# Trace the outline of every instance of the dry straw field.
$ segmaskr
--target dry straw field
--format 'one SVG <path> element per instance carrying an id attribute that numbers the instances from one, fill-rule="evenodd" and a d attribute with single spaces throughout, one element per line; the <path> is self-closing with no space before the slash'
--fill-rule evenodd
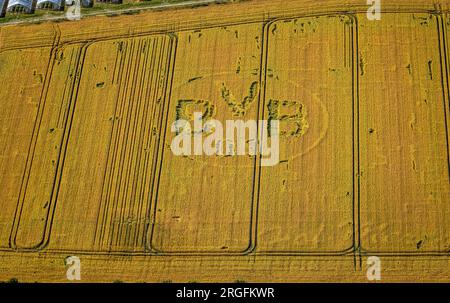
<path id="1" fill-rule="evenodd" d="M 65 257 L 80 257 L 82 281 L 229 281 L 366 281 L 367 257 L 378 256 L 382 261 L 382 281 L 450 281 L 449 81 L 450 2 L 442 0 L 383 1 L 382 20 L 368 21 L 366 1 L 257 0 L 238 3 L 107 17 L 93 17 L 76 21 L 0 26 L 0 280 L 39 281 L 66 281 Z M 207 117 L 223 121 L 233 119 L 280 119 L 280 165 L 261 168 L 258 156 L 175 156 L 170 149 L 172 123 L 181 118 L 190 119 L 194 111 L 203 111 Z"/>

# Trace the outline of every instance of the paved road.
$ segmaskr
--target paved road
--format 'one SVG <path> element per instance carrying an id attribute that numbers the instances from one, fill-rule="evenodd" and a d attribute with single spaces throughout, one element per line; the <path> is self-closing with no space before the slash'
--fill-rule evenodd
<path id="1" fill-rule="evenodd" d="M 153 5 L 138 7 L 122 9 L 108 9 L 99 11 L 95 11 L 87 13 L 83 13 L 80 18 L 84 18 L 88 16 L 104 15 L 113 14 L 120 14 L 128 12 L 132 12 L 148 10 L 152 10 L 168 8 L 187 7 L 213 3 L 220 2 L 217 0 L 194 0 L 177 3 L 164 3 L 156 5 Z M 39 16 L 41 17 L 22 19 L 24 20 L 16 20 L 8 22 L 2 23 L 1 22 L 0 26 L 6 25 L 28 23 L 32 23 L 46 21 L 67 19 L 66 15 L 63 12 L 61 15 Z M 221 2 L 229 2 L 225 0 L 221 0 Z"/>

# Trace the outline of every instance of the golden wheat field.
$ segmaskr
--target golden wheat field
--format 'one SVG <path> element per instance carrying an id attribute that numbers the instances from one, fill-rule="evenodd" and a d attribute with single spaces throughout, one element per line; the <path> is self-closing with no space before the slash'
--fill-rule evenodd
<path id="1" fill-rule="evenodd" d="M 450 281 L 449 73 L 450 47 L 450 2 L 442 0 L 383 1 L 381 20 L 368 20 L 366 1 L 257 0 L 172 10 L 150 11 L 132 15 L 87 17 L 83 20 L 0 26 L 0 281 L 16 279 L 20 282 L 66 282 L 67 256 L 77 256 L 81 263 L 81 281 L 180 282 L 237 282 L 367 281 L 368 257 L 380 258 L 382 281 Z M 171 124 L 180 119 L 192 120 L 195 110 L 224 123 L 231 120 L 280 120 L 280 162 L 276 166 L 260 166 L 261 154 L 242 156 L 205 155 L 177 156 L 169 148 L 176 134 L 171 131 Z"/>

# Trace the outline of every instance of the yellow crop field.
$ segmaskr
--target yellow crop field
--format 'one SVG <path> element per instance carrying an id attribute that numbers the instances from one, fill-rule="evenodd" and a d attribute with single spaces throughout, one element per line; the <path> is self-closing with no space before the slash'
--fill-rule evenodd
<path id="1" fill-rule="evenodd" d="M 380 20 L 371 19 L 366 1 L 255 0 L 201 7 L 142 12 L 132 15 L 86 17 L 76 21 L 0 26 L 0 281 L 16 279 L 20 282 L 69 282 L 70 259 L 81 263 L 81 281 L 173 282 L 279 282 L 332 281 L 363 282 L 369 280 L 374 258 L 380 262 L 381 281 L 450 281 L 450 165 L 449 150 L 450 2 L 433 0 L 383 1 Z M 249 138 L 244 149 L 249 154 L 237 155 L 240 147 L 221 137 L 215 141 L 216 153 L 208 154 L 195 147 L 182 154 L 175 152 L 173 142 L 186 131 L 175 127 L 180 120 L 196 125 L 200 113 L 201 121 L 215 121 L 213 129 L 190 130 L 184 140 L 205 142 L 215 131 L 228 134 L 228 122 L 268 121 L 254 124 L 259 139 L 268 131 L 272 147 L 279 146 L 278 162 L 264 166 L 263 142 Z"/>
<path id="2" fill-rule="evenodd" d="M 438 17 L 428 14 L 398 14 L 389 17 L 389 21 L 402 29 L 401 31 L 393 30 L 387 26 L 375 26 L 362 20 L 360 32 L 361 98 L 366 101 L 360 103 L 360 144 L 367 150 L 361 153 L 361 228 L 362 248 L 369 253 L 376 252 L 400 252 L 404 253 L 449 251 L 450 233 L 448 228 L 444 228 L 450 221 L 448 150 L 448 130 L 446 126 L 446 115 L 448 115 L 448 104 L 443 87 L 439 33 L 436 29 L 441 21 Z M 378 62 L 385 61 L 387 57 L 387 67 L 382 69 L 376 67 Z M 397 41 L 401 41 L 396 48 L 388 48 Z M 383 32 L 383 36 L 375 34 L 377 31 Z"/>

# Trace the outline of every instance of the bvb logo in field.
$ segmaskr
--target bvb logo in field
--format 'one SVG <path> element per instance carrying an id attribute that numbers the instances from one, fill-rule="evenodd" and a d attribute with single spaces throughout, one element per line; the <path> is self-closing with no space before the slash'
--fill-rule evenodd
<path id="1" fill-rule="evenodd" d="M 204 156 L 213 156 L 217 158 L 225 158 L 237 156 L 248 156 L 253 157 L 261 155 L 261 166 L 272 166 L 278 164 L 279 160 L 278 120 L 273 118 L 269 121 L 256 119 L 260 91 L 259 82 L 255 81 L 244 84 L 227 74 L 216 75 L 196 77 L 173 89 L 178 93 L 174 101 L 175 105 L 175 114 L 172 118 L 171 131 L 174 135 L 171 141 L 170 147 L 174 155 L 187 157 L 192 160 L 198 159 L 205 160 Z M 219 166 L 230 161 L 219 161 Z"/>
<path id="2" fill-rule="evenodd" d="M 292 89 L 274 97 L 270 96 L 264 101 L 260 98 L 261 89 L 258 82 L 248 82 L 243 87 L 242 82 L 221 81 L 229 77 L 225 75 L 214 75 L 214 77 L 223 76 L 214 81 L 212 76 L 195 77 L 173 89 L 175 97 L 173 103 L 175 107 L 175 114 L 172 118 L 171 129 L 173 135 L 170 146 L 174 155 L 187 157 L 192 160 L 205 161 L 204 156 L 226 157 L 235 156 L 261 156 L 261 166 L 272 166 L 279 163 L 280 150 L 284 151 L 283 159 L 291 159 L 304 155 L 319 145 L 327 132 L 329 120 L 327 109 L 318 96 L 312 94 L 307 88 L 295 83 L 289 83 Z M 257 116 L 259 106 L 263 106 L 265 120 L 248 119 Z M 305 136 L 309 131 L 312 135 L 305 140 Z M 315 125 L 310 125 L 309 118 Z M 295 148 L 284 148 L 289 145 Z M 302 96 L 302 100 L 298 100 L 298 96 Z M 313 116 L 308 116 L 310 110 Z"/>
<path id="3" fill-rule="evenodd" d="M 259 121 L 261 133 L 258 137 L 258 122 L 255 120 L 227 120 L 224 128 L 223 124 L 217 120 L 211 119 L 203 123 L 203 112 L 194 112 L 194 126 L 193 129 L 190 122 L 179 118 L 172 124 L 171 131 L 177 134 L 173 139 L 171 145 L 171 149 L 174 154 L 178 156 L 204 155 L 211 156 L 215 155 L 220 156 L 242 156 L 247 155 L 256 157 L 258 146 L 261 157 L 261 166 L 273 166 L 279 163 L 279 120 L 271 120 L 270 123 L 264 120 Z M 192 136 L 193 138 L 193 149 L 192 146 Z M 248 140 L 246 135 L 248 131 Z M 248 145 L 248 152 L 247 150 L 246 145 Z"/>

